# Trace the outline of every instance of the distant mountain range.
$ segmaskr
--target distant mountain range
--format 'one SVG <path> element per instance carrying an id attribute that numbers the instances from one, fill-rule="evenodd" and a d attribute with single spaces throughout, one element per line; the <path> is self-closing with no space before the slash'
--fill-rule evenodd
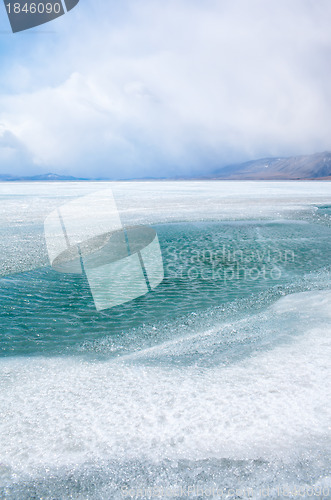
<path id="1" fill-rule="evenodd" d="M 302 156 L 270 158 L 265 158 L 227 166 L 218 169 L 206 176 L 194 177 L 194 179 L 246 180 L 331 180 L 331 152 L 325 152 Z M 65 181 L 114 180 L 116 179 L 98 178 L 81 178 L 70 176 L 50 173 L 32 176 L 15 176 L 7 174 L 0 175 L 0 182 L 7 181 Z M 189 177 L 177 177 L 176 180 L 189 180 Z M 133 179 L 136 180 L 158 180 L 158 177 L 145 179 Z M 166 180 L 163 176 L 162 180 Z"/>
<path id="2" fill-rule="evenodd" d="M 32 176 L 15 176 L 7 174 L 0 174 L 0 181 L 73 181 L 90 180 L 86 178 L 78 178 L 71 176 L 60 175 L 51 173 L 47 173 L 49 174 L 44 174 Z"/>
<path id="3" fill-rule="evenodd" d="M 246 162 L 221 168 L 215 171 L 210 177 L 219 179 L 236 180 L 284 180 L 331 179 L 331 152 L 324 152 L 303 156 L 297 156 L 285 158 L 265 158 Z"/>

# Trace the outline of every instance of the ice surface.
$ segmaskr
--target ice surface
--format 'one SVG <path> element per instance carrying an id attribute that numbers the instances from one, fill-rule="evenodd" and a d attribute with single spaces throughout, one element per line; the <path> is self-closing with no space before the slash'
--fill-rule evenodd
<path id="1" fill-rule="evenodd" d="M 104 193 L 112 189 L 121 220 L 123 225 L 145 224 L 191 220 L 214 220 L 263 219 L 291 217 L 296 213 L 316 210 L 316 205 L 324 205 L 330 203 L 331 183 L 325 182 L 263 182 L 185 181 L 165 181 L 163 182 L 116 182 L 46 183 L 0 183 L 1 216 L 0 269 L 0 276 L 44 266 L 49 262 L 43 228 L 45 218 L 54 210 L 69 201 L 73 201 L 82 196 L 91 195 L 94 200 L 106 198 Z"/>
<path id="2" fill-rule="evenodd" d="M 2 467 L 11 472 L 31 472 L 36 467 L 52 467 L 118 458 L 125 460 L 144 457 L 155 462 L 163 458 L 196 460 L 210 457 L 238 459 L 281 459 L 286 462 L 304 456 L 308 457 L 327 449 L 330 444 L 330 377 L 331 291 L 322 291 L 299 294 L 282 298 L 264 313 L 275 323 L 275 312 L 279 317 L 279 324 L 284 314 L 289 323 L 300 335 L 266 352 L 253 354 L 250 358 L 226 367 L 218 366 L 207 369 L 190 366 L 185 368 L 148 366 L 135 363 L 132 357 L 100 363 L 86 362 L 79 359 L 3 359 L 0 366 L 1 381 L 0 422 Z M 258 314 L 255 319 L 257 327 L 262 318 Z M 162 352 L 162 345 L 154 349 Z"/>
<path id="3" fill-rule="evenodd" d="M 201 315 L 201 329 L 184 335 L 179 322 L 177 335 L 153 347 L 141 345 L 136 351 L 114 358 L 89 358 L 85 356 L 39 357 L 8 357 L 0 360 L 0 493 L 6 498 L 121 498 L 120 487 L 124 484 L 133 485 L 174 481 L 211 483 L 216 480 L 255 486 L 286 481 L 296 484 L 328 484 L 328 451 L 330 447 L 330 394 L 331 294 L 330 289 L 287 295 L 266 308 L 251 309 L 239 318 L 234 311 L 223 325 Z M 47 264 L 47 252 L 42 233 L 44 218 L 59 206 L 73 199 L 111 186 L 123 225 L 192 220 L 312 219 L 317 212 L 316 206 L 330 204 L 331 184 L 326 182 L 196 182 L 75 183 L 0 184 L 1 207 L 1 273 L 6 274 Z M 224 348 L 231 352 L 231 331 L 236 348 L 250 339 L 250 345 L 243 356 L 223 358 Z M 315 288 L 327 286 L 328 273 L 320 274 L 317 268 Z M 50 291 L 62 292 L 49 281 Z M 85 328 L 83 318 L 76 328 Z"/>

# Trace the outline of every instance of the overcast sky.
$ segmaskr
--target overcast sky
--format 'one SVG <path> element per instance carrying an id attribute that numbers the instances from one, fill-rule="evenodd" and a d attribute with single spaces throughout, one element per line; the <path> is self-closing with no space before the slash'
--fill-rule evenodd
<path id="1" fill-rule="evenodd" d="M 331 149 L 331 1 L 325 0 L 81 0 L 77 7 L 63 17 L 35 29 L 12 35 L 3 2 L 0 6 L 0 173 L 31 174 L 53 172 L 79 176 L 106 176 L 111 178 L 154 177 L 206 173 L 224 165 L 261 157 L 311 153 Z"/>

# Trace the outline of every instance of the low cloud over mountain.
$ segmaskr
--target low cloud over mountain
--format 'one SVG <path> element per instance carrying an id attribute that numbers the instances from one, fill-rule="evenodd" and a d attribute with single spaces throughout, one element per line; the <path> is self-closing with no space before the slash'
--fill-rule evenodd
<path id="1" fill-rule="evenodd" d="M 331 152 L 324 152 L 310 155 L 295 156 L 286 158 L 264 158 L 222 168 L 216 171 L 213 177 L 221 179 L 246 180 L 276 180 L 315 179 L 331 178 Z"/>

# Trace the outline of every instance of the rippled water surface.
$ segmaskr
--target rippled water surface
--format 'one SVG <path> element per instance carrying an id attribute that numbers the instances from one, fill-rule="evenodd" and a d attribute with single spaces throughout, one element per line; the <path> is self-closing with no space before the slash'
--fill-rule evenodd
<path id="1" fill-rule="evenodd" d="M 270 222 L 246 221 L 225 223 L 217 222 L 174 223 L 154 226 L 158 234 L 164 262 L 165 278 L 162 284 L 154 291 L 142 297 L 100 313 L 96 312 L 86 276 L 57 273 L 48 266 L 37 270 L 17 274 L 0 280 L 1 307 L 0 311 L 1 331 L 1 350 L 4 355 L 16 355 L 81 353 L 86 344 L 106 338 L 113 346 L 108 355 L 117 355 L 126 350 L 130 351 L 141 347 L 142 328 L 151 332 L 157 328 L 158 334 L 151 333 L 145 343 L 153 344 L 167 338 L 167 329 L 174 321 L 205 313 L 211 310 L 222 320 L 222 310 L 238 304 L 243 298 L 253 309 L 290 290 L 301 291 L 317 285 L 314 276 L 319 272 L 328 269 L 331 259 L 330 228 L 309 222 L 284 221 Z M 175 326 L 170 336 L 176 335 Z"/>

